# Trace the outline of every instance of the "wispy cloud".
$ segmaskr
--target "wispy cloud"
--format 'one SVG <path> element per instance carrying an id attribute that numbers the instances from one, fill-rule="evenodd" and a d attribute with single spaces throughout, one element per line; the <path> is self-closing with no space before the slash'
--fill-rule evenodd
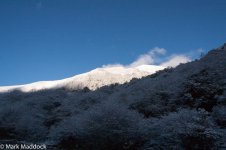
<path id="1" fill-rule="evenodd" d="M 156 47 L 144 54 L 141 54 L 136 60 L 131 63 L 127 65 L 123 65 L 118 63 L 116 64 L 110 64 L 102 66 L 104 67 L 135 67 L 143 65 L 155 65 L 165 67 L 175 67 L 182 63 L 186 63 L 191 61 L 196 58 L 200 57 L 201 54 L 205 51 L 201 48 L 194 50 L 184 54 L 176 54 L 166 55 L 167 53 L 166 49 L 158 47 Z"/>
<path id="2" fill-rule="evenodd" d="M 155 62 L 156 57 L 160 55 L 165 55 L 166 51 L 164 48 L 154 47 L 156 48 L 151 49 L 148 53 L 140 55 L 136 60 L 129 65 L 130 67 L 134 67 L 142 65 L 154 64 Z"/>
<path id="3" fill-rule="evenodd" d="M 189 51 L 186 55 L 187 55 L 194 59 L 200 58 L 203 54 L 204 56 L 205 50 L 203 48 L 199 48 L 194 50 Z"/>
<path id="4" fill-rule="evenodd" d="M 191 60 L 188 56 L 182 55 L 175 55 L 171 56 L 167 61 L 161 63 L 160 66 L 167 67 L 175 67 L 182 63 L 186 63 L 191 61 Z"/>
<path id="5" fill-rule="evenodd" d="M 116 64 L 118 63 L 114 64 L 110 64 L 104 65 L 101 67 L 105 68 L 116 67 L 123 67 L 123 65 L 121 64 Z"/>

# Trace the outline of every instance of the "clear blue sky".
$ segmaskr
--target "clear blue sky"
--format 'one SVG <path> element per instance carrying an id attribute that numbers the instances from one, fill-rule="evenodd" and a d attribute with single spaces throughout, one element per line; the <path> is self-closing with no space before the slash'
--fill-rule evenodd
<path id="1" fill-rule="evenodd" d="M 129 64 L 141 54 L 156 46 L 167 49 L 169 53 L 184 53 L 199 48 L 209 50 L 226 42 L 226 0 L 191 0 L 187 1 L 183 0 L 0 0 L 0 86 L 7 85 L 22 84 L 42 80 L 51 80 L 60 79 L 72 76 L 76 74 L 82 73 L 103 65 L 114 63 Z"/>

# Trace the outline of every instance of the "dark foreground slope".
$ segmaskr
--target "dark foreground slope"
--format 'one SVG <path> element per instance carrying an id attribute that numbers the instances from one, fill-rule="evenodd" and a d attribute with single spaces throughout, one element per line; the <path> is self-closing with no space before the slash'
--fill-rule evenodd
<path id="1" fill-rule="evenodd" d="M 32 143 L 46 143 L 48 149 L 89 150 L 141 150 L 164 149 L 226 149 L 226 45 L 211 51 L 204 57 L 193 62 L 181 65 L 174 69 L 166 69 L 150 76 L 121 85 L 113 85 L 101 88 L 95 91 L 91 91 L 88 89 L 74 91 L 63 88 L 63 89 L 48 90 L 30 93 L 23 93 L 16 91 L 0 95 L 0 136 L 1 142 Z"/>

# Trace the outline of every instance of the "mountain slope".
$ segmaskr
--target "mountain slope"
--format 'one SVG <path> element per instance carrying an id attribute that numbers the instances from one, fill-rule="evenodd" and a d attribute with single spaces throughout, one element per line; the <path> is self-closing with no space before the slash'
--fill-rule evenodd
<path id="1" fill-rule="evenodd" d="M 0 87 L 0 92 L 8 92 L 14 90 L 18 90 L 24 92 L 28 92 L 41 90 L 59 88 L 63 88 L 61 87 L 72 89 L 81 89 L 87 87 L 92 90 L 94 90 L 103 86 L 104 86 L 117 83 L 122 84 L 129 81 L 134 78 L 140 78 L 154 73 L 157 71 L 164 69 L 164 67 L 151 65 L 143 65 L 137 67 L 129 68 L 121 66 L 117 67 L 99 68 L 98 68 L 87 73 L 82 74 L 69 78 L 61 80 L 51 81 L 42 81 L 29 84 L 25 85 L 11 86 Z"/>
<path id="2" fill-rule="evenodd" d="M 180 65 L 176 68 L 166 69 L 140 79 L 134 79 L 127 83 L 104 86 L 95 90 L 79 89 L 81 90 L 69 90 L 64 88 L 52 89 L 26 93 L 17 91 L 0 94 L 0 139 L 9 140 L 14 140 L 18 143 L 25 141 L 29 143 L 44 143 L 48 144 L 48 149 L 71 150 L 75 149 L 84 150 L 135 150 L 176 149 L 202 149 L 209 150 L 226 148 L 226 60 L 226 43 L 225 45 L 211 51 L 207 55 L 200 59 L 189 63 Z"/>

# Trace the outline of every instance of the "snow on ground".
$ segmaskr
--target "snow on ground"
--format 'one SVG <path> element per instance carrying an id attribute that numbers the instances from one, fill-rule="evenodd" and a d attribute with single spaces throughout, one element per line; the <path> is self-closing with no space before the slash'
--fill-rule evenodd
<path id="1" fill-rule="evenodd" d="M 140 78 L 154 73 L 157 71 L 164 69 L 164 67 L 152 65 L 140 65 L 142 66 L 134 67 L 126 67 L 120 66 L 116 67 L 98 68 L 86 73 L 81 74 L 73 77 L 61 80 L 51 81 L 42 81 L 24 85 L 10 86 L 4 86 L 0 87 L 0 93 L 7 92 L 14 90 L 18 90 L 24 92 L 38 91 L 40 90 L 58 88 L 63 87 L 67 87 L 71 89 L 74 89 L 87 87 L 92 90 L 94 90 L 103 86 L 112 84 L 117 83 L 122 84 L 129 81 L 133 78 Z"/>
<path id="2" fill-rule="evenodd" d="M 151 73 L 142 71 L 156 66 L 140 66 L 136 68 L 124 68 L 119 66 L 114 68 L 98 68 L 88 73 L 79 75 L 71 78 L 59 81 L 59 85 L 56 84 L 52 87 L 63 86 L 69 88 L 81 88 L 88 84 L 90 89 L 97 89 L 95 90 L 77 90 L 57 89 L 45 90 L 34 92 L 15 92 L 0 94 L 0 139 L 6 140 L 10 139 L 18 141 L 24 141 L 32 143 L 46 143 L 55 146 L 57 150 L 69 150 L 73 149 L 88 150 L 104 150 L 108 149 L 113 150 L 125 150 L 180 149 L 225 149 L 226 141 L 226 51 L 226 45 L 209 52 L 206 56 L 198 60 L 181 65 L 175 68 L 168 68 L 140 79 L 136 79 L 124 84 L 102 87 L 103 85 L 116 82 L 125 82 L 129 77 L 149 74 Z"/>

